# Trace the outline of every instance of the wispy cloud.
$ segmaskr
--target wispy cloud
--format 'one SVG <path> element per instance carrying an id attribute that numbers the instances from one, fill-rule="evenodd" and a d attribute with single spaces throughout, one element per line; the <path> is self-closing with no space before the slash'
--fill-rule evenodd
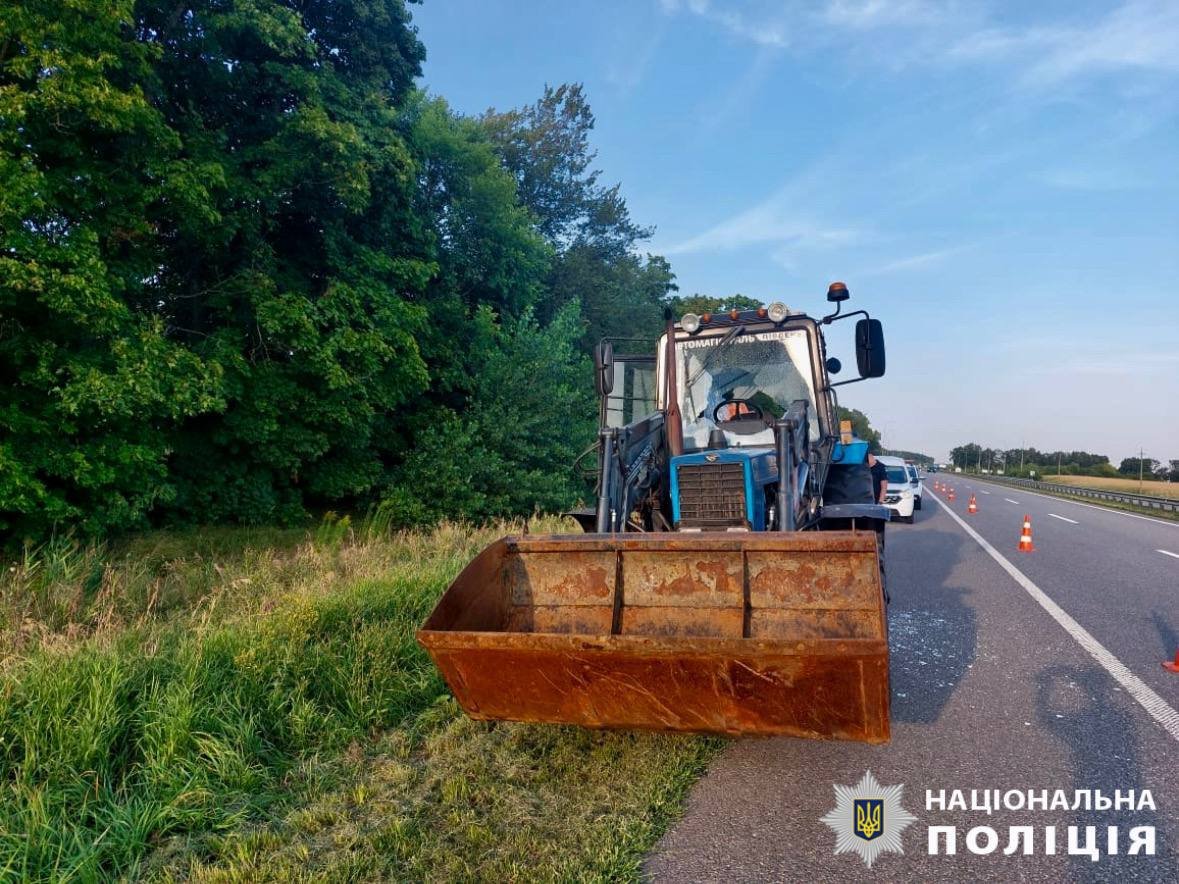
<path id="1" fill-rule="evenodd" d="M 949 11 L 948 4 L 924 0 L 829 0 L 820 10 L 821 19 L 833 25 L 858 30 L 864 30 L 896 25 L 928 27 L 932 23 L 944 20 Z"/>
<path id="2" fill-rule="evenodd" d="M 823 186 L 840 162 L 840 157 L 833 153 L 786 181 L 774 192 L 760 201 L 683 240 L 663 246 L 662 253 L 671 256 L 697 253 L 732 251 L 753 246 L 765 246 L 773 260 L 784 266 L 790 266 L 794 255 L 800 252 L 844 246 L 863 239 L 864 230 L 844 224 L 827 222 L 827 216 L 819 209 L 801 212 L 797 206 L 815 206 L 815 194 L 823 190 Z"/>
<path id="3" fill-rule="evenodd" d="M 1044 183 L 1056 189 L 1091 192 L 1111 192 L 1140 189 L 1149 187 L 1151 182 L 1147 177 L 1122 168 L 1111 166 L 1101 168 L 1063 167 L 1046 171 L 1039 179 Z"/>
<path id="4" fill-rule="evenodd" d="M 1049 85 L 1080 75 L 1125 70 L 1136 70 L 1169 73 L 1179 72 L 1179 5 L 1169 0 L 1130 0 L 1094 22 L 1018 28 L 991 27 L 964 36 L 947 47 L 949 57 L 964 60 L 1014 60 L 1023 68 L 1023 78 L 1030 83 Z"/>
<path id="5" fill-rule="evenodd" d="M 847 244 L 856 240 L 860 234 L 856 229 L 825 225 L 814 220 L 793 214 L 775 201 L 770 201 L 740 212 L 704 231 L 665 248 L 663 253 L 670 256 L 702 252 L 729 251 L 757 245 L 776 246 L 774 254 L 779 260 L 791 251 L 800 249 L 833 247 Z"/>
<path id="6" fill-rule="evenodd" d="M 733 9 L 731 4 L 718 4 L 705 0 L 660 0 L 660 6 L 664 12 L 672 14 L 686 12 L 714 23 L 733 36 L 764 46 L 783 48 L 791 44 L 785 21 L 774 19 L 756 19 L 741 11 Z"/>
<path id="7" fill-rule="evenodd" d="M 935 265 L 952 256 L 966 251 L 971 246 L 956 246 L 922 253 L 895 260 L 861 272 L 860 276 L 869 276 L 882 275 L 902 271 L 913 270 Z"/>
<path id="8" fill-rule="evenodd" d="M 1104 15 L 1061 22 L 1008 25 L 982 7 L 949 0 L 828 0 L 820 5 L 759 1 L 720 3 L 713 0 L 660 0 L 660 8 L 666 15 L 690 15 L 709 21 L 734 37 L 761 45 L 802 52 L 823 50 L 839 44 L 849 57 L 866 58 L 892 69 L 935 63 L 957 66 L 1001 63 L 1004 69 L 1028 85 L 1049 86 L 1083 75 L 1133 71 L 1172 74 L 1179 72 L 1179 4 L 1173 0 L 1126 0 Z"/>

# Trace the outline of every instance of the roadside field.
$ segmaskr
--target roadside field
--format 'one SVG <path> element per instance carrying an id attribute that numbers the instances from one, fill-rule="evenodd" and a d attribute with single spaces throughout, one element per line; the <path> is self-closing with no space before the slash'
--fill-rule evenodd
<path id="1" fill-rule="evenodd" d="M 0 771 L 6 794 L 0 806 L 0 880 L 101 879 L 130 875 L 167 880 L 350 880 L 635 878 L 642 857 L 678 813 L 683 795 L 721 743 L 694 737 L 582 732 L 576 729 L 473 723 L 458 710 L 412 633 L 451 578 L 488 541 L 522 525 L 481 528 L 447 525 L 428 533 L 397 533 L 330 518 L 313 531 L 226 529 L 147 535 L 114 549 L 82 548 L 63 540 L 4 564 L 0 584 Z M 533 521 L 530 531 L 558 530 L 559 521 Z"/>
<path id="2" fill-rule="evenodd" d="M 1050 475 L 1042 478 L 1045 482 L 1090 488 L 1107 491 L 1160 497 L 1179 498 L 1179 483 L 1171 483 L 1155 481 L 1144 481 L 1140 486 L 1137 479 L 1109 478 L 1067 475 Z"/>

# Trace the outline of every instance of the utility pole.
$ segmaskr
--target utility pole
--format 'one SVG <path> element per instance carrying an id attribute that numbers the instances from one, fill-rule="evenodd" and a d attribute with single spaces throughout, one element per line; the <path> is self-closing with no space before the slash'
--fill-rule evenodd
<path id="1" fill-rule="evenodd" d="M 1139 494 L 1142 494 L 1143 490 L 1143 480 L 1144 458 L 1144 451 L 1140 446 L 1140 456 L 1139 460 L 1140 464 L 1139 489 Z"/>
<path id="2" fill-rule="evenodd" d="M 1021 442 L 1021 452 L 1020 465 L 1021 475 L 1024 467 L 1024 458 L 1026 447 L 1026 440 Z"/>

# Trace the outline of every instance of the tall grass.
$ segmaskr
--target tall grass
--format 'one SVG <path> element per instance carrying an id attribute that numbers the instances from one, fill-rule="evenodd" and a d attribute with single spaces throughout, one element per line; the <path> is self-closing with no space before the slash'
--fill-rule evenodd
<path id="1" fill-rule="evenodd" d="M 603 745 L 631 760 L 649 752 L 670 768 L 657 782 L 633 774 L 625 795 L 562 840 L 537 823 L 514 834 L 516 849 L 485 867 L 479 857 L 492 857 L 478 836 L 468 842 L 472 852 L 447 860 L 456 842 L 433 837 L 460 813 L 465 832 L 511 830 L 505 819 L 529 819 L 488 797 L 464 806 L 463 782 L 437 772 L 454 762 L 454 752 L 430 755 L 429 733 L 467 733 L 468 740 L 502 740 L 514 730 L 473 725 L 439 702 L 446 689 L 413 637 L 414 630 L 459 568 L 507 526 L 473 529 L 449 524 L 429 533 L 391 534 L 376 514 L 355 529 L 346 518 L 328 517 L 315 532 L 217 531 L 151 535 L 114 550 L 57 541 L 6 565 L 0 585 L 0 878 L 90 880 L 120 875 L 209 876 L 226 863 L 234 880 L 293 875 L 305 864 L 301 854 L 256 846 L 257 822 L 271 819 L 271 838 L 305 844 L 306 827 L 281 821 L 304 810 L 297 801 L 332 803 L 331 792 L 297 793 L 309 768 L 338 766 L 347 750 L 417 758 L 415 777 L 380 785 L 403 819 L 435 822 L 395 837 L 382 827 L 371 829 L 363 875 L 426 877 L 437 863 L 463 877 L 501 877 L 556 836 L 553 871 L 600 846 L 584 839 L 594 820 L 618 819 L 652 838 L 658 813 L 710 750 L 702 741 L 567 735 L 526 738 L 496 750 L 503 764 L 480 768 L 478 795 L 491 796 L 507 782 L 526 806 L 538 784 L 519 786 L 519 769 L 545 768 L 556 738 L 564 762 L 544 780 L 565 782 L 556 801 L 576 803 Z M 330 782 L 341 788 L 374 791 L 367 767 L 343 766 Z M 637 868 L 635 857 L 645 842 L 636 835 L 611 869 Z M 626 760 L 596 771 L 604 785 Z M 268 864 L 271 854 L 288 865 Z"/>

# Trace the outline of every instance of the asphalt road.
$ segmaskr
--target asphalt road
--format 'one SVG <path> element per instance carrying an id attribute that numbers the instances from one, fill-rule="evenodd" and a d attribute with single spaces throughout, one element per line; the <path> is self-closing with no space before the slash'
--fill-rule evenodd
<path id="1" fill-rule="evenodd" d="M 692 791 L 685 816 L 649 857 L 645 871 L 657 881 L 1033 880 L 1038 881 L 1179 881 L 1179 677 L 1159 665 L 1179 649 L 1179 523 L 1153 521 L 970 479 L 944 476 L 956 490 L 956 502 L 939 505 L 927 480 L 925 504 L 914 524 L 888 527 L 893 738 L 888 746 L 782 739 L 734 741 Z M 834 855 L 835 835 L 820 819 L 835 807 L 834 784 L 854 786 L 869 769 L 883 785 L 905 784 L 902 806 L 919 819 L 903 833 L 904 855 L 884 852 L 869 871 L 856 853 Z M 926 810 L 925 790 L 983 790 L 1097 790 L 1150 790 L 1158 810 Z M 1101 859 L 1067 853 L 1066 829 L 1096 825 Z M 927 826 L 957 825 L 958 850 L 954 856 L 927 854 Z M 1131 826 L 1156 826 L 1156 856 L 1125 856 Z M 987 825 L 999 833 L 999 847 L 989 855 L 971 854 L 964 843 L 969 829 Z M 1004 855 L 1009 826 L 1035 826 L 1034 855 Z M 1036 553 L 1017 552 L 1023 515 L 1031 515 Z M 1013 575 L 946 510 L 951 510 L 1023 576 Z M 1107 856 L 1107 825 L 1120 827 L 1119 855 Z M 1044 826 L 1057 827 L 1057 854 L 1044 853 Z M 966 514 L 972 491 L 980 512 Z"/>

